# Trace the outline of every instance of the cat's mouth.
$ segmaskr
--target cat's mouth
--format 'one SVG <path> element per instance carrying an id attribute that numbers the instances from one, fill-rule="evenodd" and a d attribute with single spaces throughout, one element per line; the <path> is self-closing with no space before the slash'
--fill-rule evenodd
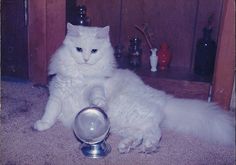
<path id="1" fill-rule="evenodd" d="M 84 60 L 84 64 L 89 65 L 93 65 L 94 63 L 90 60 Z"/>
<path id="2" fill-rule="evenodd" d="M 94 61 L 96 60 L 83 60 L 85 61 L 81 63 L 84 65 L 90 65 L 88 66 L 94 65 L 99 61 L 101 60 Z"/>
<path id="3" fill-rule="evenodd" d="M 88 62 L 90 61 L 86 61 L 78 64 L 82 65 L 80 64 L 85 65 L 93 65 L 93 63 Z"/>
<path id="4" fill-rule="evenodd" d="M 83 63 L 83 65 L 92 65 L 94 64 L 87 63 Z"/>

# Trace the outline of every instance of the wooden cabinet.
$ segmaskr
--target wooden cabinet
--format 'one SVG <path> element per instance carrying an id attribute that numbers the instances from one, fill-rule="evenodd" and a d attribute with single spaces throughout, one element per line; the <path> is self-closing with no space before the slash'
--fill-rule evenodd
<path id="1" fill-rule="evenodd" d="M 76 0 L 77 5 L 82 4 L 87 6 L 87 10 L 88 15 L 91 19 L 92 25 L 97 26 L 102 26 L 111 25 L 111 38 L 113 46 L 119 45 L 119 37 L 122 43 L 125 47 L 126 51 L 129 44 L 129 39 L 134 36 L 140 37 L 143 41 L 143 54 L 142 58 L 143 66 L 137 72 L 143 79 L 147 83 L 152 86 L 166 91 L 180 97 L 198 98 L 207 100 L 210 91 L 210 85 L 213 85 L 213 101 L 217 102 L 226 109 L 228 109 L 233 80 L 234 70 L 234 48 L 232 45 L 236 41 L 231 36 L 235 36 L 233 29 L 233 24 L 234 17 L 232 11 L 234 4 L 234 0 L 190 0 L 169 1 L 163 0 L 157 1 L 153 0 L 147 1 L 143 0 L 137 1 L 130 0 L 122 1 L 115 1 L 103 0 L 98 3 L 90 0 Z M 214 28 L 213 38 L 218 44 L 216 67 L 213 81 L 206 81 L 201 78 L 197 77 L 192 74 L 196 44 L 197 40 L 202 36 L 202 29 L 207 23 L 207 19 L 212 13 L 214 16 L 213 28 Z M 154 35 L 152 42 L 155 47 L 159 48 L 159 45 L 164 41 L 168 43 L 172 52 L 172 60 L 170 70 L 166 73 L 158 72 L 152 75 L 149 71 L 149 49 L 143 37 L 134 27 L 134 25 L 141 25 L 146 23 Z M 228 50 L 224 44 L 228 41 L 230 46 Z M 222 49 L 228 53 L 226 59 Z M 119 29 L 119 20 L 121 20 L 121 29 Z M 226 34 L 226 29 L 230 29 L 230 33 Z"/>
<path id="2" fill-rule="evenodd" d="M 25 15 L 26 9 L 25 4 L 26 6 L 26 1 L 24 0 L 2 0 L 1 3 L 1 72 L 3 76 L 10 76 L 18 78 L 22 78 L 27 79 L 28 77 L 28 66 L 27 45 L 27 18 Z"/>
<path id="3" fill-rule="evenodd" d="M 235 1 L 231 0 L 225 0 L 224 3 L 221 25 L 219 36 L 217 54 L 215 71 L 213 81 L 213 100 L 226 109 L 226 110 L 229 109 L 230 101 L 231 95 L 232 97 L 232 92 L 236 91 L 232 91 L 235 75 Z"/>
<path id="4" fill-rule="evenodd" d="M 120 41 L 125 47 L 126 52 L 129 44 L 129 39 L 134 36 L 139 36 L 142 40 L 143 53 L 142 60 L 143 64 L 141 70 L 136 72 L 144 79 L 144 81 L 152 86 L 166 91 L 180 97 L 207 99 L 210 86 L 213 83 L 213 100 L 217 102 L 227 109 L 229 105 L 230 96 L 232 89 L 234 70 L 234 62 L 235 56 L 234 47 L 235 39 L 233 6 L 235 2 L 232 0 L 180 0 L 176 1 L 164 0 L 157 1 L 153 0 L 148 1 L 144 0 L 137 1 L 131 0 L 124 1 L 120 7 L 121 0 L 101 0 L 97 2 L 90 0 L 74 0 L 76 5 L 82 4 L 87 6 L 87 14 L 91 20 L 92 26 L 103 26 L 110 25 L 111 29 L 111 41 L 113 46 L 116 46 Z M 65 33 L 66 0 L 53 0 L 45 1 L 31 0 L 29 6 L 30 21 L 29 28 L 29 65 L 30 79 L 35 82 L 44 84 L 47 83 L 47 70 L 48 60 L 55 49 L 63 40 Z M 192 79 L 192 70 L 194 58 L 196 41 L 201 35 L 201 30 L 206 24 L 207 18 L 212 12 L 215 14 L 213 38 L 218 44 L 215 74 L 212 82 L 207 82 L 200 79 Z M 161 43 L 165 41 L 169 44 L 173 56 L 170 68 L 171 74 L 158 72 L 153 75 L 149 70 L 149 49 L 142 35 L 134 28 L 134 24 L 141 25 L 145 23 L 148 25 L 154 36 L 152 40 L 153 45 L 158 48 Z M 118 21 L 121 20 L 121 27 Z"/>
<path id="5" fill-rule="evenodd" d="M 127 56 L 129 41 L 132 37 L 137 36 L 142 39 L 142 47 L 143 51 L 142 58 L 142 67 L 136 70 L 137 74 L 150 86 L 163 90 L 178 97 L 196 98 L 200 99 L 207 100 L 210 92 L 211 80 L 203 78 L 192 73 L 196 43 L 199 38 L 202 37 L 202 30 L 206 25 L 209 16 L 214 13 L 214 29 L 213 38 L 216 42 L 218 34 L 223 2 L 222 0 L 193 0 L 191 1 L 187 0 L 171 1 L 161 0 L 157 1 L 153 0 L 147 1 L 143 0 L 137 1 L 130 0 L 122 1 L 115 1 L 103 0 L 99 3 L 89 0 L 76 0 L 76 5 L 85 5 L 87 8 L 87 13 L 91 20 L 92 26 L 102 26 L 111 25 L 111 40 L 114 47 L 121 43 L 124 47 L 124 56 Z M 150 51 L 148 46 L 145 41 L 144 36 L 133 26 L 137 25 L 142 26 L 143 24 L 147 24 L 149 32 L 153 33 L 151 41 L 154 47 L 159 48 L 159 45 L 163 42 L 167 42 L 170 48 L 172 56 L 171 64 L 169 69 L 165 71 L 159 71 L 151 74 L 149 61 Z"/>

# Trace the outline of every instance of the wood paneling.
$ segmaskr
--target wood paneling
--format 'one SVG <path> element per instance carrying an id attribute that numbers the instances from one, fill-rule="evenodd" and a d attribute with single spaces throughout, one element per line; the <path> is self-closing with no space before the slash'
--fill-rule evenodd
<path id="1" fill-rule="evenodd" d="M 77 7 L 79 5 L 85 5 L 87 8 L 87 16 L 90 18 L 91 22 L 91 26 L 100 26 L 98 27 L 110 26 L 110 31 L 111 41 L 113 45 L 116 45 L 118 42 L 119 28 L 119 9 L 120 1 L 118 0 L 101 0 L 94 2 L 96 1 L 90 0 L 77 0 L 76 3 Z"/>
<path id="2" fill-rule="evenodd" d="M 152 41 L 154 46 L 158 48 L 162 42 L 167 42 L 169 46 L 172 53 L 172 57 L 171 66 L 176 67 L 181 67 L 188 68 L 191 55 L 191 49 L 193 37 L 194 18 L 196 9 L 195 7 L 196 1 L 188 1 L 184 0 L 172 1 L 144 1 L 146 0 L 140 1 L 140 5 L 132 6 L 132 1 L 130 0 L 130 5 L 126 4 L 127 8 L 136 8 L 137 12 L 133 17 L 129 17 L 124 25 L 124 26 L 133 27 L 134 22 L 135 23 L 140 25 L 145 23 L 149 25 L 150 31 L 154 33 L 153 39 Z M 145 65 L 149 65 L 149 49 L 146 44 L 144 38 L 142 37 L 143 42 L 144 42 L 143 46 L 144 50 L 143 59 Z M 137 33 L 135 29 L 132 29 L 132 31 L 124 32 L 128 37 L 133 32 Z M 131 19 L 138 20 L 140 21 L 130 22 Z M 129 15 L 130 13 L 125 14 Z"/>
<path id="3" fill-rule="evenodd" d="M 141 33 L 134 28 L 135 24 L 142 26 L 142 24 L 148 24 L 150 30 L 154 35 L 152 39 L 153 45 L 158 48 L 162 42 L 166 42 L 169 44 L 172 55 L 171 67 L 180 67 L 191 70 L 195 52 L 196 40 L 202 36 L 202 28 L 206 25 L 208 17 L 211 13 L 215 13 L 214 26 L 214 32 L 213 37 L 216 41 L 218 33 L 218 26 L 220 17 L 222 0 L 207 0 L 209 1 L 201 0 L 157 0 L 159 1 L 151 0 L 147 1 L 143 0 L 136 1 L 132 0 L 123 0 L 122 11 L 122 25 L 121 36 L 122 42 L 125 47 L 126 53 L 128 48 L 130 37 L 139 36 L 142 40 L 143 55 L 142 59 L 143 65 L 149 65 L 149 58 L 150 52 L 144 38 Z M 91 19 L 93 26 L 100 26 L 111 25 L 111 37 L 113 46 L 118 45 L 119 27 L 119 8 L 120 1 L 116 0 L 108 1 L 110 0 L 104 0 L 97 2 L 90 0 L 77 0 L 77 5 L 82 4 L 87 6 L 88 15 Z"/>
<path id="4" fill-rule="evenodd" d="M 213 83 L 213 101 L 217 102 L 219 104 L 227 110 L 229 110 L 229 109 L 231 94 L 233 86 L 233 82 L 235 70 L 235 1 L 231 0 L 225 0 L 224 3 L 224 15 L 222 21 L 222 23 L 218 45 L 217 56 L 215 72 Z"/>
<path id="5" fill-rule="evenodd" d="M 47 73 L 48 63 L 49 59 L 52 54 L 61 43 L 65 35 L 65 0 L 30 0 L 28 8 L 29 12 L 29 32 L 28 30 L 29 42 L 29 78 L 34 82 L 42 84 L 47 84 Z"/>
<path id="6" fill-rule="evenodd" d="M 29 22 L 28 29 L 29 59 L 29 79 L 33 81 L 34 82 L 45 84 L 47 80 L 47 72 L 46 45 L 46 0 L 39 0 L 41 1 L 35 0 L 31 0 L 28 2 Z"/>
<path id="7" fill-rule="evenodd" d="M 51 56 L 55 51 L 62 43 L 62 42 L 64 39 L 66 30 L 65 11 L 65 0 L 47 0 L 46 25 L 46 42 L 47 50 L 47 65 L 49 61 Z"/>

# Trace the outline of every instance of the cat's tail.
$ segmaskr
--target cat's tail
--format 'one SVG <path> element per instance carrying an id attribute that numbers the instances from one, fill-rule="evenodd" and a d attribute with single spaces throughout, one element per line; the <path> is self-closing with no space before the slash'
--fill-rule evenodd
<path id="1" fill-rule="evenodd" d="M 213 103 L 210 103 L 198 100 L 170 98 L 165 107 L 164 110 L 166 117 L 165 121 L 163 123 L 164 126 L 182 133 L 192 134 L 203 139 L 213 142 L 221 143 L 228 145 L 235 145 L 235 127 L 234 118 L 221 109 L 220 107 Z"/>

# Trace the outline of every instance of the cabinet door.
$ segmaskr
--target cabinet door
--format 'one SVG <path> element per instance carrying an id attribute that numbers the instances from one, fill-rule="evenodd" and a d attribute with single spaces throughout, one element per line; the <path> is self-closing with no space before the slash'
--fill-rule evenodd
<path id="1" fill-rule="evenodd" d="M 27 56 L 28 58 L 27 47 L 27 26 L 26 11 L 27 1 L 25 0 L 2 0 L 1 3 L 1 26 L 2 24 L 1 33 L 2 37 L 1 40 L 2 40 L 1 47 L 1 59 L 2 75 L 4 76 L 8 76 L 26 79 L 28 78 L 28 63 Z"/>

